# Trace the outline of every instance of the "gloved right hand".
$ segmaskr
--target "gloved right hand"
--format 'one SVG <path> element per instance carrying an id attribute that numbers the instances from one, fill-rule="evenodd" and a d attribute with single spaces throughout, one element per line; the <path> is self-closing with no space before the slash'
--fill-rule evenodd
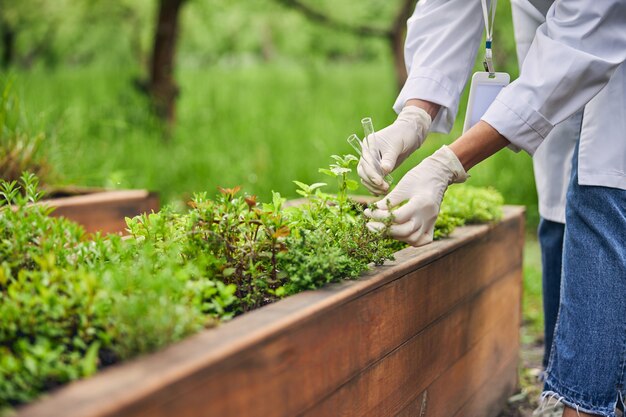
<path id="1" fill-rule="evenodd" d="M 433 241 L 434 229 L 444 194 L 450 184 L 463 182 L 469 177 L 463 166 L 456 155 L 451 149 L 445 145 L 432 155 L 424 160 L 405 175 L 389 195 L 376 203 L 374 210 L 368 209 L 363 213 L 372 219 L 367 225 L 370 229 L 379 231 L 385 229 L 385 221 L 391 217 L 391 223 L 387 231 L 390 236 L 413 246 L 420 246 Z"/>
<path id="2" fill-rule="evenodd" d="M 432 120 L 428 113 L 419 107 L 410 105 L 403 108 L 395 122 L 387 127 L 375 133 L 375 138 L 370 135 L 363 143 L 362 156 L 357 168 L 361 181 L 368 190 L 376 195 L 386 194 L 390 186 L 384 181 L 384 177 L 395 169 L 417 149 L 421 146 L 430 128 Z"/>

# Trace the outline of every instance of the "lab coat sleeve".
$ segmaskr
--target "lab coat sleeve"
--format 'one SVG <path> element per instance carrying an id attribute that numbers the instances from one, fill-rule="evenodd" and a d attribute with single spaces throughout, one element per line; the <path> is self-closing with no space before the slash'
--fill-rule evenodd
<path id="1" fill-rule="evenodd" d="M 626 60 L 626 0 L 570 0 L 555 2 L 548 12 L 546 23 L 539 27 L 522 67 L 520 77 L 501 91 L 482 119 L 495 128 L 515 146 L 525 150 L 532 155 L 553 127 L 585 106 L 608 82 L 619 65 Z"/>
<path id="2" fill-rule="evenodd" d="M 394 105 L 394 110 L 399 113 L 408 99 L 421 99 L 440 104 L 441 108 L 431 127 L 432 131 L 448 133 L 452 127 L 458 110 L 460 96 L 469 76 L 475 61 L 484 26 L 480 0 L 423 0 L 417 3 L 414 13 L 408 21 L 408 28 L 405 46 L 405 61 L 407 68 L 408 78 Z"/>

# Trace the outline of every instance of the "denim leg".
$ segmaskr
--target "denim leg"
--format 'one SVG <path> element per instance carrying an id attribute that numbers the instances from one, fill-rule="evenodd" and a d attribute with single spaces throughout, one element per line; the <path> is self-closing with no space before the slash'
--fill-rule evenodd
<path id="1" fill-rule="evenodd" d="M 563 251 L 563 268 L 560 304 L 553 345 L 546 378 L 545 393 L 557 395 L 564 403 L 587 413 L 614 417 L 616 404 L 625 394 L 626 340 L 626 191 L 607 187 L 578 185 L 577 158 L 574 158 L 572 181 L 567 195 L 566 222 Z"/>
<path id="2" fill-rule="evenodd" d="M 560 294 L 563 247 L 563 241 L 565 228 L 565 224 L 541 218 L 538 230 L 538 237 L 541 249 L 544 322 L 545 346 L 544 350 L 543 365 L 544 369 L 547 367 L 553 341 L 553 335 L 558 313 Z"/>

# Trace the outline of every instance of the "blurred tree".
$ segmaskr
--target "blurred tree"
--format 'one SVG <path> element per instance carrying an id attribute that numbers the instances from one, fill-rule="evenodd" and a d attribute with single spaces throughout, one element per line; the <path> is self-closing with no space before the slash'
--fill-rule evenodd
<path id="1" fill-rule="evenodd" d="M 15 44 L 15 30 L 7 22 L 3 21 L 0 24 L 2 43 L 2 53 L 1 64 L 4 69 L 6 69 L 12 64 L 14 56 Z"/>
<path id="2" fill-rule="evenodd" d="M 150 66 L 150 74 L 147 88 L 149 94 L 153 101 L 157 116 L 166 123 L 166 127 L 168 134 L 175 120 L 175 103 L 179 90 L 174 78 L 174 61 L 176 49 L 176 43 L 179 30 L 179 17 L 181 9 L 186 0 L 160 0 L 154 39 L 154 43 Z"/>
<path id="3" fill-rule="evenodd" d="M 35 56 L 43 55 L 50 50 L 50 46 L 54 37 L 55 16 L 50 16 L 47 21 L 41 19 L 47 10 L 45 4 L 40 0 L 24 0 L 19 2 L 7 0 L 0 0 L 0 44 L 2 48 L 0 63 L 5 69 L 15 64 L 18 57 L 18 38 L 21 33 L 29 29 L 31 25 L 38 24 L 40 32 L 30 38 L 28 44 L 24 47 L 22 53 L 19 57 L 19 64 L 26 68 Z"/>
<path id="4" fill-rule="evenodd" d="M 381 28 L 373 26 L 349 23 L 338 20 L 328 14 L 309 5 L 301 0 L 276 0 L 280 3 L 288 7 L 298 10 L 311 20 L 338 30 L 349 32 L 359 36 L 385 38 L 392 53 L 398 86 L 401 89 L 407 78 L 406 68 L 404 60 L 404 42 L 406 31 L 406 23 L 416 5 L 417 0 L 400 0 L 401 3 L 395 17 L 388 28 Z"/>
<path id="5" fill-rule="evenodd" d="M 14 5 L 10 4 L 7 0 L 0 0 L 0 43 L 2 50 L 0 61 L 0 65 L 5 69 L 12 65 L 14 60 L 18 21 L 18 14 Z"/>
<path id="6" fill-rule="evenodd" d="M 67 48 L 67 41 L 71 42 L 76 35 L 73 30 L 66 31 L 67 36 L 60 46 L 64 48 L 63 55 L 70 59 L 70 63 L 93 65 L 99 67 L 104 67 L 112 64 L 115 68 L 124 67 L 131 68 L 135 71 L 144 71 L 148 66 L 153 39 L 154 14 L 158 7 L 157 0 L 70 0 L 79 13 L 73 18 L 65 18 L 68 24 L 79 30 L 89 27 L 89 34 L 83 34 L 82 39 L 76 39 L 73 47 Z"/>
<path id="7" fill-rule="evenodd" d="M 35 69 L 39 66 L 54 68 L 61 65 L 80 66 L 93 65 L 101 68 L 106 67 L 137 69 L 140 62 L 145 69 L 151 41 L 155 0 L 0 0 L 0 67 L 12 66 L 18 69 Z"/>
<path id="8" fill-rule="evenodd" d="M 417 0 L 401 0 L 402 3 L 391 26 L 388 38 L 394 61 L 394 65 L 396 72 L 396 77 L 399 91 L 404 85 L 407 78 L 406 66 L 404 58 L 404 44 L 406 35 L 407 21 L 411 15 L 417 3 Z"/>

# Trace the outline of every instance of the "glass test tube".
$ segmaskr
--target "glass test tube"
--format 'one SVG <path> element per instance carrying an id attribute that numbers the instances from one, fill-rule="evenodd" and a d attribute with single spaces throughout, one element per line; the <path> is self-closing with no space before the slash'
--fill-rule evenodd
<path id="1" fill-rule="evenodd" d="M 362 148 L 363 146 L 360 140 L 356 134 L 353 134 L 348 137 L 347 141 L 355 151 L 369 167 L 377 171 L 379 170 L 373 166 L 369 160 L 362 157 Z M 389 174 L 384 179 L 390 184 L 393 179 Z"/>
<path id="2" fill-rule="evenodd" d="M 368 149 L 370 149 L 370 140 L 376 140 L 375 133 L 372 120 L 369 116 L 361 120 L 362 126 L 364 130 L 364 136 L 365 134 L 364 140 L 366 144 Z M 377 171 L 382 172 L 382 168 L 380 164 L 379 156 L 370 154 L 373 158 L 378 167 Z M 388 173 L 383 179 L 390 185 L 393 181 L 393 177 Z"/>

